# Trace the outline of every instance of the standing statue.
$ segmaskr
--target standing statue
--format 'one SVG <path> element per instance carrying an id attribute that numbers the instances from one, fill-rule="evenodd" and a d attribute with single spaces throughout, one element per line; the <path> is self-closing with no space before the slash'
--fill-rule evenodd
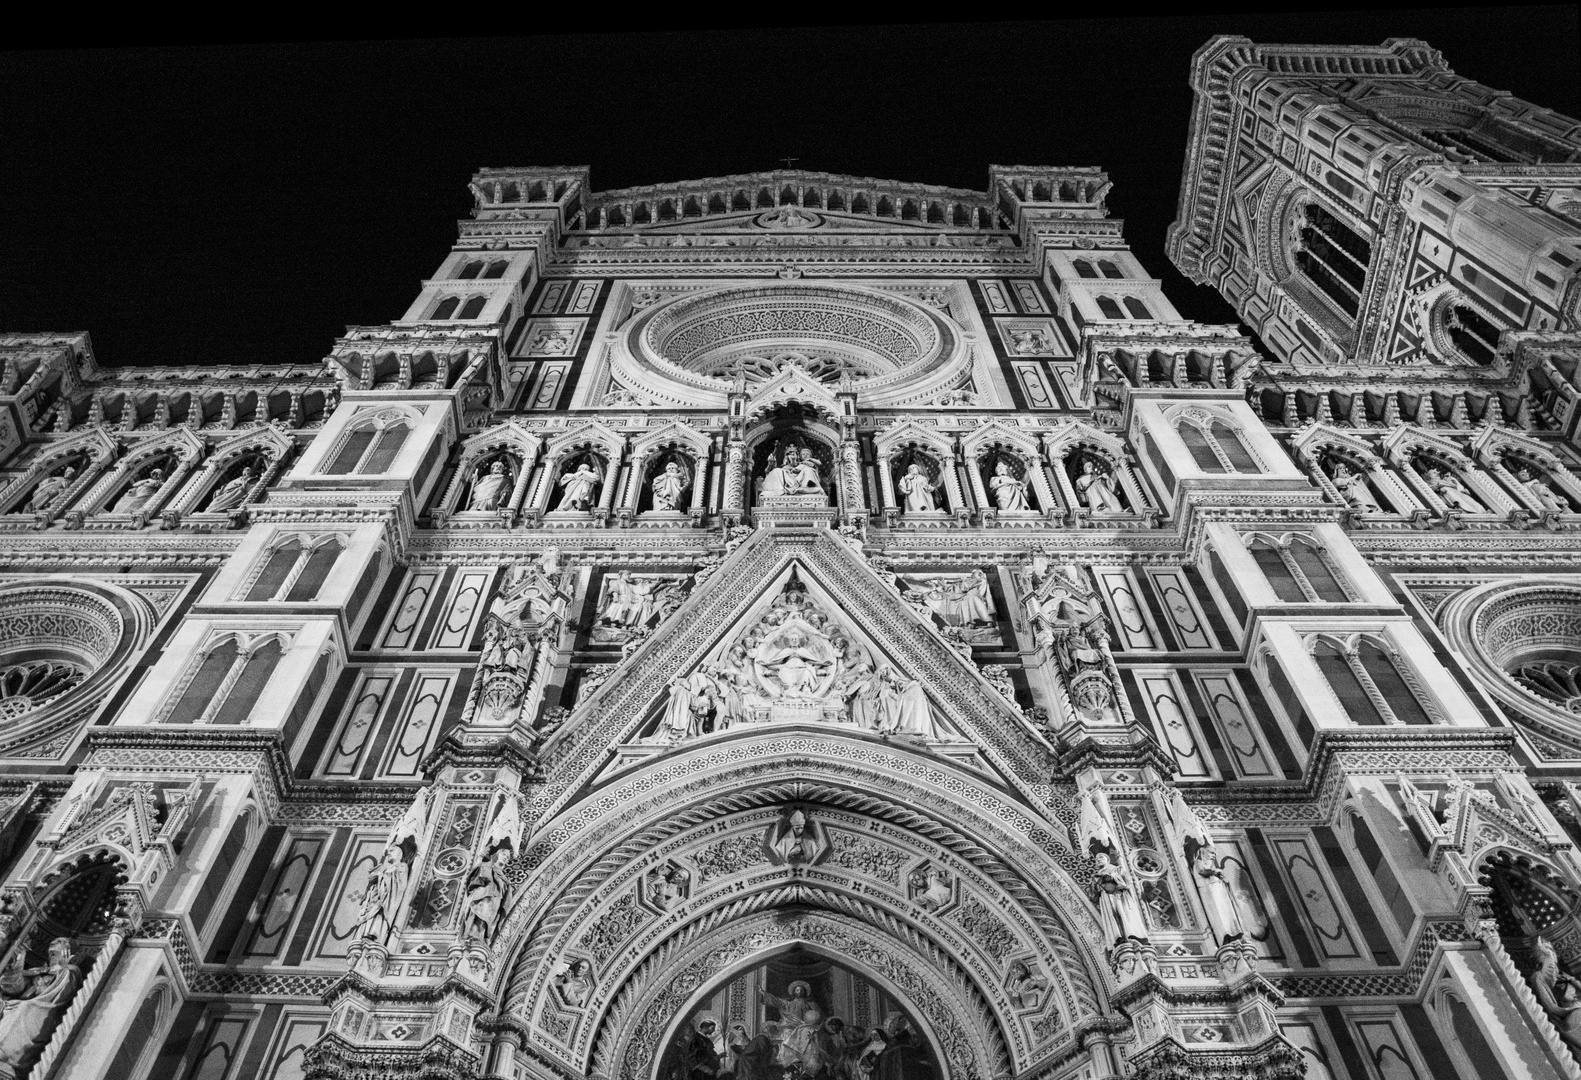
<path id="1" fill-rule="evenodd" d="M 1147 942 L 1148 933 L 1132 878 L 1122 865 L 1112 859 L 1109 851 L 1099 850 L 1093 854 L 1093 894 L 1097 904 L 1105 938 L 1111 944 L 1119 944 L 1129 939 Z"/>
<path id="2" fill-rule="evenodd" d="M 1031 510 L 1027 495 L 1028 484 L 1026 480 L 1017 478 L 1006 461 L 1001 460 L 996 464 L 994 474 L 989 483 L 990 492 L 999 510 L 1006 512 L 1027 512 Z"/>
<path id="3" fill-rule="evenodd" d="M 662 743 L 675 742 L 707 733 L 709 719 L 718 713 L 718 692 L 713 679 L 700 667 L 689 675 L 676 678 L 670 682 L 670 700 L 653 740 Z"/>
<path id="4" fill-rule="evenodd" d="M 914 462 L 909 465 L 906 473 L 899 482 L 898 487 L 903 496 L 904 514 L 930 514 L 939 512 L 933 493 L 942 487 L 942 481 L 933 482 L 924 471 L 920 463 Z"/>
<path id="5" fill-rule="evenodd" d="M 1085 505 L 1095 513 L 1112 514 L 1122 514 L 1127 511 L 1116 489 L 1113 472 L 1098 468 L 1098 463 L 1088 456 L 1083 463 L 1081 476 L 1077 479 L 1075 486 Z"/>
<path id="6" fill-rule="evenodd" d="M 1452 473 L 1447 473 L 1437 468 L 1430 467 L 1424 471 L 1423 476 L 1448 509 L 1475 514 L 1487 513 L 1486 509 L 1480 501 L 1470 493 L 1460 478 Z"/>
<path id="7" fill-rule="evenodd" d="M 250 489 L 257 479 L 258 474 L 255 466 L 249 462 L 243 469 L 241 473 L 217 489 L 209 500 L 203 512 L 216 513 L 229 511 L 241 505 Z"/>
<path id="8" fill-rule="evenodd" d="M 46 510 L 66 491 L 76 474 L 76 469 L 68 464 L 59 474 L 47 476 L 38 483 L 27 506 L 28 512 L 36 512 Z"/>
<path id="9" fill-rule="evenodd" d="M 511 493 L 511 478 L 504 460 L 496 459 L 485 472 L 481 466 L 474 475 L 467 510 L 472 511 L 495 511 L 502 506 Z"/>
<path id="10" fill-rule="evenodd" d="M 582 461 L 574 471 L 562 477 L 559 482 L 562 490 L 557 509 L 573 511 L 588 511 L 596 504 L 599 487 L 603 479 L 602 473 L 590 461 Z"/>
<path id="11" fill-rule="evenodd" d="M 1246 929 L 1234 891 L 1219 862 L 1213 840 L 1201 818 L 1186 801 L 1178 788 L 1170 788 L 1169 807 L 1176 839 L 1190 868 L 1210 926 L 1220 947 L 1244 937 Z"/>
<path id="12" fill-rule="evenodd" d="M 72 961 L 72 940 L 66 937 L 58 937 L 49 942 L 47 966 L 23 969 L 23 950 L 17 950 L 10 965 L 0 977 L 0 995 L 5 998 L 3 1010 L 0 1014 L 0 1076 L 8 1079 L 25 1074 L 36 1054 L 47 1045 L 61 1015 L 69 1005 L 81 980 L 81 970 Z"/>
<path id="13" fill-rule="evenodd" d="M 1335 464 L 1332 481 L 1336 489 L 1349 506 L 1356 510 L 1366 513 L 1379 513 L 1382 508 L 1373 493 L 1369 482 L 1365 475 L 1353 472 L 1347 463 L 1340 461 Z"/>
<path id="14" fill-rule="evenodd" d="M 157 467 L 152 469 L 146 476 L 132 483 L 123 494 L 110 512 L 116 514 L 132 515 L 143 509 L 154 496 L 163 484 L 163 471 Z"/>
<path id="15" fill-rule="evenodd" d="M 417 796 L 388 839 L 379 864 L 370 872 L 362 898 L 358 921 L 359 936 L 383 946 L 399 932 L 412 868 L 421 852 L 426 833 L 430 794 L 425 787 Z"/>
<path id="16" fill-rule="evenodd" d="M 509 883 L 505 873 L 505 866 L 520 849 L 522 833 L 519 805 L 514 794 L 501 792 L 498 805 L 465 884 L 464 898 L 463 935 L 466 940 L 490 945 L 497 929 Z"/>
<path id="17" fill-rule="evenodd" d="M 665 512 L 679 512 L 683 510 L 682 502 L 685 492 L 691 487 L 691 479 L 685 467 L 678 460 L 670 460 L 652 482 L 653 510 Z"/>
<path id="18" fill-rule="evenodd" d="M 1545 510 L 1566 513 L 1571 512 L 1570 504 L 1559 494 L 1555 491 L 1543 477 L 1534 475 L 1530 469 L 1522 467 L 1515 474 L 1516 478 Z"/>

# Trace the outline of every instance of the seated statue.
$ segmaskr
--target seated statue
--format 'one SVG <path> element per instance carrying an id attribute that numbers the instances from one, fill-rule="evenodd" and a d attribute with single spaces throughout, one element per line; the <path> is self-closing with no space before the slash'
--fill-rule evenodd
<path id="1" fill-rule="evenodd" d="M 0 1080 L 9 1080 L 22 1075 L 50 1039 L 61 1015 L 70 1003 L 81 980 L 81 971 L 72 961 L 72 944 L 70 938 L 60 937 L 50 942 L 47 966 L 23 969 L 23 950 L 18 950 L 11 965 L 0 977 L 0 993 L 5 999 L 0 1018 Z"/>

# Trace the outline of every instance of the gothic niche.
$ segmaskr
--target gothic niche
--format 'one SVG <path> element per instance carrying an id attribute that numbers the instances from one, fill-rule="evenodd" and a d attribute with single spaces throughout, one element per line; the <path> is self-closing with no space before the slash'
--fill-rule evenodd
<path id="1" fill-rule="evenodd" d="M 1514 453 L 1506 453 L 1503 458 L 1503 465 L 1516 482 L 1546 511 L 1558 514 L 1565 514 L 1577 512 L 1576 500 L 1564 487 L 1554 482 L 1549 470 L 1526 456 Z"/>
<path id="2" fill-rule="evenodd" d="M 1574 891 L 1545 863 L 1500 848 L 1484 861 L 1478 871 L 1478 883 L 1491 890 L 1489 905 L 1505 947 L 1521 969 L 1530 972 L 1541 964 L 1542 945 L 1574 934 L 1574 911 L 1578 899 Z M 1565 959 L 1573 966 L 1578 958 L 1572 954 Z M 1581 1007 L 1581 1000 L 1571 1000 L 1571 1008 Z M 1577 1026 L 1581 1029 L 1581 1016 L 1577 1017 Z"/>
<path id="3" fill-rule="evenodd" d="M 494 513 L 508 506 L 517 481 L 520 469 L 518 459 L 507 451 L 500 451 L 480 457 L 473 465 L 461 509 L 465 512 Z"/>
<path id="4" fill-rule="evenodd" d="M 563 513 L 585 513 L 599 506 L 606 472 L 606 463 L 601 456 L 590 450 L 568 456 L 562 466 L 561 473 L 556 482 L 557 490 L 553 511 Z"/>
<path id="5" fill-rule="evenodd" d="M 910 519 L 922 517 L 942 517 L 952 509 L 948 504 L 942 469 L 948 465 L 942 465 L 926 452 L 914 446 L 896 453 L 891 459 L 892 477 L 895 492 L 903 517 Z"/>
<path id="6" fill-rule="evenodd" d="M 905 597 L 919 613 L 935 623 L 946 637 L 975 646 L 1000 645 L 1002 641 L 997 624 L 995 605 L 987 574 L 980 567 L 967 573 L 903 574 L 897 578 L 905 587 Z"/>
<path id="7" fill-rule="evenodd" d="M 1037 513 L 1036 497 L 1029 479 L 1026 465 L 1018 455 L 1002 449 L 995 449 L 983 455 L 979 460 L 983 485 L 993 506 L 1001 515 Z"/>
<path id="8" fill-rule="evenodd" d="M 784 505 L 828 505 L 830 492 L 834 487 L 836 475 L 833 456 L 828 446 L 796 429 L 789 429 L 762 439 L 754 450 L 752 475 L 755 506 Z"/>
<path id="9" fill-rule="evenodd" d="M 909 1009 L 859 972 L 797 945 L 788 951 L 736 975 L 693 1005 L 673 1032 L 661 1058 L 656 1080 L 868 1080 L 939 1080 L 939 1057 Z"/>
<path id="10" fill-rule="evenodd" d="M 1103 456 L 1090 450 L 1077 450 L 1064 457 L 1067 475 L 1080 503 L 1095 516 L 1125 515 L 1132 512 L 1113 463 Z"/>
<path id="11" fill-rule="evenodd" d="M 87 454 L 71 455 L 65 460 L 55 465 L 35 484 L 29 497 L 18 507 L 13 508 L 29 513 L 50 513 L 62 509 L 62 500 L 69 488 L 80 476 L 88 461 Z"/>
<path id="12" fill-rule="evenodd" d="M 259 479 L 269 469 L 269 461 L 261 452 L 242 455 L 219 475 L 199 513 L 228 513 L 241 507 Z"/>
<path id="13" fill-rule="evenodd" d="M 175 460 L 167 455 L 160 455 L 134 469 L 117 496 L 105 501 L 105 512 L 109 514 L 131 516 L 147 511 L 170 475 Z"/>
<path id="14" fill-rule="evenodd" d="M 656 455 L 649 465 L 639 494 L 638 513 L 648 512 L 683 515 L 689 511 L 693 495 L 693 487 L 697 480 L 694 463 L 689 456 L 677 450 L 668 450 Z"/>
<path id="15" fill-rule="evenodd" d="M 740 725 L 770 722 L 812 722 L 849 724 L 881 736 L 933 742 L 942 738 L 931 704 L 921 685 L 876 658 L 813 600 L 794 572 L 772 604 L 692 671 L 673 680 L 657 726 L 643 741 L 650 744 L 671 744 Z"/>
<path id="16" fill-rule="evenodd" d="M 1322 458 L 1321 466 L 1346 504 L 1357 514 L 1374 514 L 1388 512 L 1397 512 L 1372 482 L 1366 463 L 1331 448 Z"/>
<path id="17" fill-rule="evenodd" d="M 1413 460 L 1413 466 L 1424 482 L 1436 495 L 1450 513 L 1461 514 L 1485 514 L 1491 512 L 1465 482 L 1457 468 L 1436 456 L 1420 451 Z"/>

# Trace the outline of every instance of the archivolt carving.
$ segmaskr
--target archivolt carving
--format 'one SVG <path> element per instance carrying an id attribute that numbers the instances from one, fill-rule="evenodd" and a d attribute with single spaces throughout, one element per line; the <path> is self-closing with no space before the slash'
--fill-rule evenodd
<path id="1" fill-rule="evenodd" d="M 654 953 L 626 985 L 600 1030 L 589 1074 L 627 1080 L 645 1079 L 669 1026 L 707 984 L 785 946 L 800 943 L 860 967 L 912 1006 L 931 1030 L 927 1033 L 951 1066 L 950 1074 L 971 1080 L 984 1080 L 1009 1073 L 1009 1057 L 995 1017 L 969 980 L 949 959 L 897 921 L 861 902 L 830 896 L 814 886 L 790 885 L 783 889 L 742 900 L 722 909 Z M 832 907 L 833 911 L 806 911 L 787 918 L 781 906 Z"/>
<path id="2" fill-rule="evenodd" d="M 629 784 L 608 798 L 595 794 L 589 801 L 609 807 L 599 820 L 574 831 L 575 844 L 535 845 L 511 870 L 519 881 L 531 871 L 532 881 L 517 898 L 502 933 L 501 952 L 532 935 L 512 971 L 505 997 L 530 1014 L 554 966 L 599 952 L 599 1001 L 610 1001 L 628 964 L 634 964 L 683 918 L 703 918 L 720 900 L 813 877 L 834 893 L 858 892 L 932 928 L 928 934 L 995 989 L 987 992 L 1007 1016 L 1015 1010 L 1000 990 L 1008 954 L 997 939 L 1008 933 L 1030 944 L 1056 974 L 1054 996 L 1066 1023 L 1100 1011 L 1089 957 L 1099 934 L 1089 907 L 1060 864 L 1077 860 L 1045 830 L 1023 838 L 1003 828 L 1004 812 L 985 791 L 940 791 L 907 781 L 898 761 L 887 760 L 861 771 L 796 756 L 775 742 L 761 763 L 724 770 L 708 757 L 692 762 L 690 783 Z M 789 803 L 806 808 L 807 815 L 903 855 L 912 868 L 926 861 L 945 867 L 961 886 L 992 900 L 998 924 L 992 941 L 979 920 L 940 910 L 935 920 L 907 902 L 906 881 L 859 884 L 840 852 L 811 871 L 769 867 L 761 846 L 764 829 Z M 638 907 L 638 885 L 649 867 L 666 859 L 684 861 L 691 869 L 691 901 L 660 914 Z M 1007 1024 L 1020 1048 L 1042 1041 L 1062 1025 L 1043 1023 L 1036 1037 Z M 619 927 L 588 936 L 617 907 Z M 1072 924 L 1087 944 L 1079 947 L 1066 928 Z M 827 778 L 816 784 L 794 779 L 812 774 Z M 551 824 L 549 840 L 564 829 Z M 632 834 L 633 823 L 652 823 Z"/>

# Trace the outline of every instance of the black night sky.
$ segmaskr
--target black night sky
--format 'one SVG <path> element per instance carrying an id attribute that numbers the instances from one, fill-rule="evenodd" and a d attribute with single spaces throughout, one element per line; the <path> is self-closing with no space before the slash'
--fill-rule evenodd
<path id="1" fill-rule="evenodd" d="M 594 190 L 771 169 L 789 155 L 803 168 L 983 190 L 990 164 L 1101 165 L 1116 183 L 1108 202 L 1132 246 L 1188 318 L 1234 321 L 1215 293 L 1186 284 L 1163 257 L 1164 230 L 1174 218 L 1191 102 L 1187 81 L 1190 55 L 1216 32 L 1269 42 L 1378 43 L 1389 37 L 1423 37 L 1459 73 L 1570 115 L 1581 115 L 1581 31 L 1576 7 L 1320 12 L 981 24 L 696 29 L 697 7 L 677 8 L 677 30 L 504 38 L 182 46 L 0 52 L 0 330 L 91 330 L 101 364 L 317 362 L 346 324 L 379 324 L 398 317 L 448 249 L 470 202 L 466 181 L 478 166 L 589 164 Z M 494 21 L 457 8 L 453 26 Z"/>

